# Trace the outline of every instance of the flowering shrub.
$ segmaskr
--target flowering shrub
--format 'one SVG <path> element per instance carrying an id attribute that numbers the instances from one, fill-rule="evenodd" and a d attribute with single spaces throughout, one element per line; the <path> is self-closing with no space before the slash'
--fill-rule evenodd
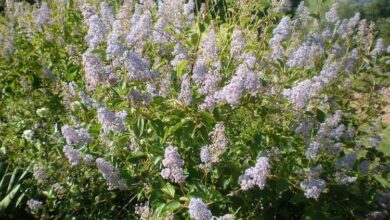
<path id="1" fill-rule="evenodd" d="M 389 157 L 378 149 L 381 139 L 380 133 L 383 125 L 378 119 L 388 102 L 390 48 L 376 37 L 375 24 L 361 19 L 359 14 L 343 19 L 338 14 L 339 2 L 334 3 L 325 14 L 311 12 L 302 1 L 294 14 L 285 14 L 292 10 L 290 1 L 197 1 L 189 0 L 133 1 L 55 0 L 32 5 L 8 1 L 2 18 L 1 31 L 2 56 L 0 62 L 0 141 L 6 162 L 15 167 L 34 167 L 24 182 L 26 188 L 24 208 L 37 218 L 135 219 L 231 219 L 344 218 L 385 218 L 389 207 L 388 189 Z"/>

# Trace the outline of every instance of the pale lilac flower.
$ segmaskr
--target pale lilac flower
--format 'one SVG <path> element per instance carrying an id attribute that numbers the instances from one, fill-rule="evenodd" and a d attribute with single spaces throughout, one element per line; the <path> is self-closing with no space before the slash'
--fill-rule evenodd
<path id="1" fill-rule="evenodd" d="M 88 143 L 92 141 L 93 139 L 85 129 L 75 129 L 71 127 L 68 125 L 63 125 L 61 129 L 62 134 L 64 137 L 66 141 L 67 145 L 83 145 Z"/>
<path id="2" fill-rule="evenodd" d="M 199 105 L 199 109 L 203 110 L 207 110 L 206 109 L 210 111 L 213 111 L 214 107 L 215 109 L 215 105 L 216 105 L 218 100 L 216 96 L 216 93 L 211 95 L 206 96 L 206 97 L 203 103 Z"/>
<path id="3" fill-rule="evenodd" d="M 305 2 L 303 1 L 301 1 L 297 8 L 296 8 L 294 20 L 292 21 L 296 29 L 302 29 L 308 25 L 310 20 L 311 20 L 310 15 L 309 9 L 305 6 Z"/>
<path id="4" fill-rule="evenodd" d="M 333 32 L 329 29 L 327 29 L 323 31 L 321 35 L 322 37 L 326 39 L 331 40 L 333 36 Z"/>
<path id="5" fill-rule="evenodd" d="M 29 208 L 29 209 L 33 210 L 37 210 L 41 208 L 42 208 L 43 204 L 42 202 L 37 200 L 31 199 L 26 202 L 28 203 L 26 203 Z"/>
<path id="6" fill-rule="evenodd" d="M 324 53 L 324 50 L 322 46 L 314 42 L 305 42 L 295 50 L 289 57 L 287 62 L 287 66 L 291 67 L 295 67 L 306 68 L 310 69 L 314 67 L 316 61 L 320 59 Z"/>
<path id="7" fill-rule="evenodd" d="M 184 182 L 186 177 L 184 176 L 183 171 L 184 162 L 181 158 L 177 147 L 170 146 L 165 149 L 164 158 L 162 162 L 164 168 L 161 172 L 161 176 L 165 179 L 168 179 L 176 183 L 182 183 Z"/>
<path id="8" fill-rule="evenodd" d="M 368 175 L 369 169 L 369 162 L 368 160 L 364 160 L 359 164 L 358 168 L 360 173 L 362 173 L 364 175 Z"/>
<path id="9" fill-rule="evenodd" d="M 369 144 L 370 144 L 374 147 L 377 148 L 383 140 L 383 139 L 382 135 L 378 134 L 375 134 L 368 138 Z"/>
<path id="10" fill-rule="evenodd" d="M 85 22 L 88 22 L 88 19 L 94 15 L 96 15 L 96 13 L 93 7 L 87 3 L 85 3 L 84 5 L 83 3 L 82 10 L 82 14 Z"/>
<path id="11" fill-rule="evenodd" d="M 266 157 L 260 157 L 257 161 L 255 166 L 250 168 L 246 169 L 244 174 L 240 176 L 239 180 L 241 187 L 242 190 L 247 190 L 252 188 L 256 186 L 257 185 L 260 189 L 264 189 L 266 182 L 266 180 L 269 174 L 269 159 Z"/>
<path id="12" fill-rule="evenodd" d="M 329 137 L 334 138 L 332 139 L 339 140 L 344 134 L 346 129 L 345 125 L 341 124 L 343 125 L 340 125 L 334 129 L 330 132 Z"/>
<path id="13" fill-rule="evenodd" d="M 388 212 L 385 210 L 381 211 L 371 211 L 371 212 L 367 214 L 367 219 L 372 220 L 377 220 L 386 219 L 387 216 L 388 218 Z"/>
<path id="14" fill-rule="evenodd" d="M 357 177 L 349 176 L 345 175 L 347 174 L 342 173 L 338 175 L 337 178 L 338 178 L 337 182 L 341 184 L 346 184 L 344 185 L 350 184 L 356 181 L 357 179 Z"/>
<path id="15" fill-rule="evenodd" d="M 251 96 L 255 96 L 261 91 L 262 85 L 260 79 L 261 76 L 263 76 L 263 73 L 261 72 L 248 71 L 244 79 L 244 83 L 245 89 Z"/>
<path id="16" fill-rule="evenodd" d="M 96 49 L 101 42 L 103 42 L 108 32 L 108 29 L 98 15 L 92 15 L 87 21 L 88 29 L 89 27 L 88 32 L 86 36 L 85 35 L 85 40 L 88 44 L 90 49 Z"/>
<path id="17" fill-rule="evenodd" d="M 342 112 L 340 111 L 336 111 L 334 114 L 327 118 L 324 122 L 320 124 L 320 127 L 316 135 L 318 139 L 323 139 L 329 137 L 332 131 L 338 126 L 342 119 Z"/>
<path id="18" fill-rule="evenodd" d="M 205 79 L 208 72 L 208 68 L 206 64 L 206 62 L 201 59 L 198 58 L 195 63 L 193 68 L 193 72 L 192 77 L 191 77 L 196 84 L 202 84 Z"/>
<path id="19" fill-rule="evenodd" d="M 234 216 L 230 214 L 226 214 L 222 216 L 216 218 L 216 220 L 235 220 Z"/>
<path id="20" fill-rule="evenodd" d="M 152 97 L 150 93 L 146 92 L 145 93 L 141 93 L 140 91 L 136 89 L 132 89 L 129 94 L 128 97 L 128 98 L 132 104 L 136 107 L 140 106 L 141 105 L 147 105 L 152 101 Z"/>
<path id="21" fill-rule="evenodd" d="M 189 23 L 193 21 L 195 17 L 194 12 L 195 7 L 195 3 L 194 0 L 188 0 L 188 2 L 187 3 L 183 5 L 183 16 L 184 16 L 187 23 Z"/>
<path id="22" fill-rule="evenodd" d="M 79 91 L 78 96 L 80 99 L 80 100 L 88 109 L 100 107 L 100 104 L 98 103 L 93 99 L 87 95 L 82 92 L 80 92 Z"/>
<path id="23" fill-rule="evenodd" d="M 233 107 L 237 106 L 240 102 L 241 97 L 244 90 L 244 77 L 242 73 L 243 72 L 245 67 L 244 66 L 240 66 L 236 73 L 237 74 L 234 74 L 229 83 L 225 86 L 219 91 L 215 94 L 214 94 L 218 101 L 223 103 L 227 103 Z"/>
<path id="24" fill-rule="evenodd" d="M 71 164 L 71 166 L 77 166 L 81 161 L 83 157 L 83 154 L 79 151 L 73 148 L 73 147 L 69 145 L 65 145 L 63 149 L 63 151 L 65 155 L 68 159 Z"/>
<path id="25" fill-rule="evenodd" d="M 279 59 L 281 59 L 285 52 L 285 50 L 282 45 L 281 43 L 274 43 L 276 44 L 272 44 L 271 47 L 272 51 L 271 51 L 269 56 L 271 60 L 275 61 Z"/>
<path id="26" fill-rule="evenodd" d="M 344 71 L 349 72 L 351 72 L 356 69 L 356 63 L 359 59 L 359 55 L 357 50 L 355 49 L 353 49 L 350 54 L 344 61 L 343 65 L 344 67 Z"/>
<path id="27" fill-rule="evenodd" d="M 92 166 L 93 165 L 95 161 L 95 157 L 90 154 L 86 154 L 83 159 L 84 164 L 88 166 Z"/>
<path id="28" fill-rule="evenodd" d="M 190 199 L 189 208 L 189 213 L 191 218 L 195 220 L 211 220 L 212 218 L 212 214 L 210 210 L 209 210 L 207 206 L 201 199 L 197 198 L 192 198 Z"/>
<path id="29" fill-rule="evenodd" d="M 337 63 L 328 63 L 322 69 L 319 76 L 314 76 L 311 80 L 307 79 L 299 83 L 291 89 L 285 89 L 283 92 L 283 96 L 290 100 L 289 101 L 293 103 L 295 109 L 299 110 L 304 108 L 308 100 L 313 97 L 317 95 L 322 91 L 325 86 L 329 85 L 332 81 L 336 79 L 337 75 L 339 72 L 339 67 Z"/>
<path id="30" fill-rule="evenodd" d="M 8 35 L 4 36 L 4 39 L 0 40 L 1 42 L 2 40 L 5 42 L 2 42 L 4 55 L 5 55 L 7 59 L 10 59 L 12 55 L 15 50 L 15 46 L 14 39 L 15 41 L 14 35 L 15 30 L 12 28 L 10 28 Z"/>
<path id="31" fill-rule="evenodd" d="M 203 95 L 212 94 L 216 92 L 219 86 L 218 86 L 222 78 L 218 71 L 219 70 L 213 70 L 215 71 L 210 70 L 209 71 L 205 76 L 205 78 L 198 90 L 199 93 Z"/>
<path id="32" fill-rule="evenodd" d="M 185 73 L 182 77 L 181 89 L 178 98 L 181 102 L 187 105 L 191 104 L 192 100 L 192 91 L 190 86 L 191 82 L 191 77 L 186 74 Z"/>
<path id="33" fill-rule="evenodd" d="M 106 81 L 109 75 L 105 72 L 102 59 L 100 55 L 93 53 L 91 49 L 90 51 L 89 48 L 83 55 L 83 65 L 85 74 L 84 76 L 86 84 L 88 91 L 92 91 L 101 83 Z"/>
<path id="34" fill-rule="evenodd" d="M 120 190 L 125 190 L 127 189 L 127 185 L 125 180 L 120 178 L 120 173 L 114 169 L 114 168 L 110 163 L 106 161 L 102 158 L 98 158 L 97 160 L 96 158 L 96 165 L 99 170 L 107 181 L 108 187 L 109 185 L 109 190 L 119 189 Z"/>
<path id="35" fill-rule="evenodd" d="M 295 133 L 300 134 L 304 136 L 306 140 L 309 139 L 310 136 L 313 128 L 314 128 L 317 121 L 314 118 L 310 117 L 304 117 L 302 120 L 295 129 Z"/>
<path id="36" fill-rule="evenodd" d="M 138 53 L 134 52 L 126 51 L 123 57 L 124 66 L 127 71 L 127 77 L 131 80 L 145 80 L 150 79 L 154 76 L 150 70 L 150 65 L 149 61 L 141 57 Z"/>
<path id="37" fill-rule="evenodd" d="M 323 169 L 322 165 L 317 165 L 317 166 L 307 169 L 305 169 L 306 174 L 308 179 L 312 180 L 314 179 L 318 179 L 323 171 Z"/>
<path id="38" fill-rule="evenodd" d="M 210 137 L 212 143 L 209 145 L 202 147 L 201 152 L 201 160 L 203 164 L 199 166 L 204 169 L 209 169 L 214 164 L 218 163 L 220 160 L 220 156 L 225 152 L 227 148 L 228 140 L 225 134 L 225 129 L 224 124 L 220 122 L 215 125 L 215 126 L 212 132 L 209 133 L 209 139 Z"/>
<path id="39" fill-rule="evenodd" d="M 345 145 L 341 143 L 337 143 L 331 146 L 328 146 L 327 151 L 329 153 L 333 155 L 338 156 L 342 150 L 342 149 L 344 146 Z"/>
<path id="40" fill-rule="evenodd" d="M 121 7 L 120 7 L 116 17 L 116 19 L 112 25 L 112 32 L 121 37 L 121 39 L 123 39 L 127 33 L 127 30 L 129 23 L 131 12 L 133 8 L 133 0 L 124 0 L 124 2 Z"/>
<path id="41" fill-rule="evenodd" d="M 306 103 L 311 97 L 312 96 L 311 91 L 312 84 L 311 80 L 306 79 L 290 89 L 285 89 L 283 92 L 283 96 L 285 96 L 293 105 L 295 109 L 303 109 L 306 104 Z"/>
<path id="42" fill-rule="evenodd" d="M 216 69 L 220 69 L 221 64 L 219 58 L 219 49 L 217 44 L 215 30 L 211 28 L 208 32 L 208 35 L 204 38 L 200 44 L 200 52 L 199 57 L 210 66 L 216 68 Z"/>
<path id="43" fill-rule="evenodd" d="M 352 152 L 344 156 L 338 160 L 336 162 L 336 168 L 337 170 L 344 169 L 348 171 L 350 171 L 353 167 L 357 159 L 357 154 L 356 152 Z"/>
<path id="44" fill-rule="evenodd" d="M 127 115 L 128 114 L 124 111 L 114 113 L 103 107 L 99 107 L 97 111 L 98 115 L 98 121 L 102 124 L 104 133 L 107 133 L 111 131 L 115 133 L 119 133 L 125 131 L 126 129 L 124 122 Z"/>
<path id="45" fill-rule="evenodd" d="M 206 4 L 204 3 L 202 3 L 200 7 L 199 14 L 203 14 L 205 12 L 206 8 Z"/>
<path id="46" fill-rule="evenodd" d="M 290 0 L 272 0 L 272 5 L 274 13 L 275 12 L 283 12 L 281 13 L 289 12 L 291 10 L 292 4 Z"/>
<path id="47" fill-rule="evenodd" d="M 29 141 L 33 141 L 32 140 L 34 136 L 34 131 L 30 129 L 26 130 L 24 130 L 22 136 L 23 138 Z"/>
<path id="48" fill-rule="evenodd" d="M 50 9 L 47 3 L 48 2 L 42 2 L 42 3 L 39 9 L 35 9 L 33 13 L 33 17 L 35 22 L 40 28 L 45 25 L 48 24 L 50 24 L 51 20 L 51 14 Z"/>
<path id="49" fill-rule="evenodd" d="M 343 19 L 340 24 L 337 30 L 337 32 L 342 38 L 346 38 L 351 36 L 354 34 L 356 26 L 359 24 L 360 18 L 360 14 L 356 12 L 355 16 L 349 19 Z"/>
<path id="50" fill-rule="evenodd" d="M 356 13 L 355 13 L 354 17 L 350 18 L 348 22 L 347 28 L 347 32 L 349 36 L 353 35 L 355 32 L 356 28 L 360 22 L 360 13 L 358 12 Z"/>
<path id="51" fill-rule="evenodd" d="M 143 9 L 143 5 L 141 4 L 135 4 L 134 7 L 134 11 L 130 19 L 130 27 L 132 27 L 136 26 L 140 19 L 144 11 Z"/>
<path id="52" fill-rule="evenodd" d="M 325 65 L 321 71 L 319 76 L 315 77 L 313 77 L 313 80 L 320 82 L 325 85 L 329 85 L 332 81 L 336 79 L 337 75 L 339 72 L 339 67 L 338 63 L 334 62 L 335 63 L 325 64 Z"/>
<path id="53" fill-rule="evenodd" d="M 306 192 L 304 194 L 306 198 L 312 198 L 316 199 L 320 196 L 321 192 L 325 189 L 326 185 L 325 181 L 321 179 L 316 179 L 312 180 L 305 180 L 300 183 L 301 188 Z"/>
<path id="54" fill-rule="evenodd" d="M 165 46 L 169 44 L 171 35 L 165 31 L 165 30 L 168 25 L 164 18 L 160 16 L 154 25 L 154 28 L 152 34 L 152 42 L 158 44 L 164 45 Z"/>
<path id="55" fill-rule="evenodd" d="M 362 46 L 363 49 L 366 50 L 368 49 L 370 44 L 371 44 L 371 40 L 370 38 L 373 30 L 370 28 L 374 26 L 369 25 L 367 20 L 366 19 L 362 19 L 359 23 L 357 30 L 356 40 L 359 45 Z"/>
<path id="56" fill-rule="evenodd" d="M 172 66 L 176 68 L 179 63 L 188 59 L 188 51 L 185 47 L 178 43 L 177 43 L 174 48 L 174 50 L 171 54 L 175 56 L 173 60 L 170 62 Z"/>
<path id="57" fill-rule="evenodd" d="M 228 84 L 224 86 L 221 90 L 214 93 L 206 97 L 205 103 L 208 99 L 209 101 L 213 100 L 217 102 L 223 103 L 227 103 L 233 107 L 237 106 L 240 102 L 241 97 L 244 91 L 248 91 L 252 95 L 256 95 L 261 87 L 261 83 L 260 82 L 259 77 L 262 73 L 257 73 L 250 70 L 246 64 L 241 64 L 237 69 L 235 73 Z"/>
<path id="58" fill-rule="evenodd" d="M 339 9 L 339 5 L 337 1 L 336 3 L 332 4 L 332 5 L 329 11 L 325 13 L 325 17 L 328 22 L 331 23 L 336 23 L 339 19 L 338 13 L 337 10 Z"/>
<path id="59" fill-rule="evenodd" d="M 106 27 L 110 27 L 112 26 L 114 21 L 115 21 L 115 14 L 112 8 L 108 3 L 104 1 L 100 5 L 100 10 L 103 22 L 105 23 Z"/>
<path id="60" fill-rule="evenodd" d="M 315 141 L 314 141 L 312 142 L 311 142 L 305 153 L 306 158 L 308 158 L 308 159 L 316 161 L 317 159 L 318 152 L 320 149 L 320 143 L 319 143 Z"/>
<path id="61" fill-rule="evenodd" d="M 273 37 L 270 39 L 269 43 L 272 51 L 270 57 L 272 60 L 276 60 L 281 58 L 284 53 L 284 49 L 281 44 L 281 43 L 289 37 L 291 33 L 291 21 L 289 17 L 288 16 L 284 16 L 281 20 L 278 25 L 273 31 Z"/>
<path id="62" fill-rule="evenodd" d="M 382 55 L 385 51 L 385 47 L 384 42 L 382 38 L 378 38 L 380 39 L 377 39 L 374 49 L 371 51 L 371 55 L 377 57 L 375 56 L 379 56 Z"/>
<path id="63" fill-rule="evenodd" d="M 138 45 L 143 42 L 146 41 L 151 34 L 152 32 L 151 26 L 152 18 L 151 14 L 149 11 L 145 11 L 140 17 L 137 23 L 136 24 L 132 26 L 130 32 L 126 38 L 126 42 L 127 42 L 129 46 L 133 46 Z"/>
<path id="64" fill-rule="evenodd" d="M 158 17 L 163 19 L 173 28 L 176 33 L 180 33 L 184 28 L 189 26 L 194 19 L 194 13 L 193 15 L 194 6 L 195 6 L 193 1 L 191 0 L 186 4 L 182 1 L 178 0 L 173 0 L 169 1 L 165 0 L 166 1 L 162 1 L 159 3 L 158 12 Z"/>
<path id="65" fill-rule="evenodd" d="M 330 60 L 337 58 L 343 57 L 347 51 L 347 46 L 344 44 L 341 45 L 337 42 L 333 44 L 331 50 L 330 48 L 330 53 L 328 59 L 327 58 L 326 63 Z"/>
<path id="66" fill-rule="evenodd" d="M 161 78 L 159 82 L 159 96 L 166 97 L 167 97 L 170 92 L 171 88 L 171 74 L 167 71 L 164 73 L 163 73 Z"/>
<path id="67" fill-rule="evenodd" d="M 151 209 L 149 206 L 149 202 L 144 203 L 146 204 L 136 204 L 135 209 L 135 214 L 138 215 L 140 220 L 147 220 L 151 219 L 152 210 Z"/>
<path id="68" fill-rule="evenodd" d="M 34 166 L 33 172 L 33 176 L 36 181 L 40 184 L 44 184 L 48 181 L 49 177 L 47 173 L 47 172 L 46 168 L 45 168 L 41 166 L 36 166 L 35 168 Z"/>
<path id="69" fill-rule="evenodd" d="M 202 163 L 204 163 L 200 165 L 200 168 L 205 169 L 207 170 L 211 168 L 211 164 L 210 162 L 212 158 L 212 156 L 209 149 L 208 145 L 206 145 L 201 148 L 200 157 Z"/>
<path id="70" fill-rule="evenodd" d="M 230 56 L 236 58 L 240 57 L 241 53 L 245 50 L 246 44 L 245 39 L 243 35 L 242 31 L 238 30 L 234 30 L 232 36 L 232 38 L 230 46 Z"/>
<path id="71" fill-rule="evenodd" d="M 121 43 L 120 38 L 118 35 L 112 32 L 113 33 L 110 33 L 107 39 L 106 57 L 107 57 L 108 60 L 112 60 L 115 65 L 114 66 L 118 68 L 119 67 L 121 66 L 121 59 L 123 56 L 126 50 L 126 47 Z"/>
<path id="72" fill-rule="evenodd" d="M 270 40 L 270 44 L 272 45 L 273 44 L 282 42 L 282 41 L 287 39 L 290 36 L 291 32 L 291 21 L 289 17 L 288 16 L 284 16 L 280 21 L 278 25 L 274 30 L 273 28 L 273 36 Z"/>
<path id="73" fill-rule="evenodd" d="M 150 82 L 147 82 L 146 85 L 146 90 L 151 96 L 152 97 L 158 96 L 159 95 L 159 91 L 158 90 L 154 84 Z"/>
<path id="74" fill-rule="evenodd" d="M 240 55 L 239 60 L 239 61 L 247 65 L 247 67 L 251 70 L 253 70 L 255 68 L 256 60 L 256 55 L 252 52 L 244 52 Z"/>
<path id="75" fill-rule="evenodd" d="M 58 194 L 62 193 L 64 188 L 60 183 L 56 183 L 52 185 L 53 190 Z"/>

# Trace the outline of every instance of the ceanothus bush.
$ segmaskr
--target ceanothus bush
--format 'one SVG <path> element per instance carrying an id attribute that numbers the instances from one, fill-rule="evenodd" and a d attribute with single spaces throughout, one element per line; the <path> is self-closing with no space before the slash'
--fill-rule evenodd
<path id="1" fill-rule="evenodd" d="M 243 0 L 239 1 L 149 0 L 138 1 L 54 0 L 31 5 L 23 2 L 7 1 L 1 20 L 0 101 L 0 139 L 4 160 L 11 167 L 21 167 L 29 170 L 22 187 L 25 194 L 17 206 L 39 219 L 193 219 L 197 220 L 224 219 L 359 219 L 388 216 L 389 202 L 388 190 L 389 156 L 380 150 L 381 132 L 384 125 L 380 120 L 382 109 L 390 103 L 386 92 L 389 88 L 390 54 L 383 40 L 378 38 L 374 23 L 361 18 L 359 13 L 347 18 L 338 13 L 343 1 L 337 1 L 323 13 L 308 8 L 303 1 L 294 9 L 291 1 Z"/>

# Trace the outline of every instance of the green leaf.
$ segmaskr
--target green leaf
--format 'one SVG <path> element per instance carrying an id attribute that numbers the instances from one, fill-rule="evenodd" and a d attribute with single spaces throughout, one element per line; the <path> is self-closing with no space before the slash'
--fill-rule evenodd
<path id="1" fill-rule="evenodd" d="M 281 195 L 281 194 L 287 190 L 288 190 L 289 186 L 289 184 L 287 180 L 286 179 L 282 179 L 278 181 L 277 180 L 276 186 L 276 190 L 277 194 Z"/>
<path id="2" fill-rule="evenodd" d="M 173 185 L 172 187 L 172 185 L 168 183 L 164 185 L 161 189 L 162 193 L 163 192 L 171 198 L 174 198 L 175 194 L 175 189 Z"/>
<path id="3" fill-rule="evenodd" d="M 206 29 L 206 27 L 204 23 L 198 23 L 198 25 L 200 33 L 203 33 Z"/>
<path id="4" fill-rule="evenodd" d="M 326 116 L 326 114 L 324 112 L 317 108 L 316 111 L 316 117 L 318 121 L 323 122 L 325 120 Z"/>
<path id="5" fill-rule="evenodd" d="M 182 62 L 181 60 L 177 66 L 177 75 L 181 75 L 183 74 L 185 69 L 187 66 L 189 62 L 187 60 L 183 60 Z"/>
<path id="6" fill-rule="evenodd" d="M 193 47 L 196 47 L 198 43 L 199 39 L 199 34 L 195 33 L 191 35 L 191 41 L 190 41 Z"/>
<path id="7" fill-rule="evenodd" d="M 26 193 L 28 190 L 27 188 L 18 198 L 15 204 L 15 207 L 18 207 L 21 203 L 23 199 L 26 195 Z"/>
<path id="8" fill-rule="evenodd" d="M 15 196 L 19 190 L 20 188 L 20 184 L 17 185 L 12 189 L 8 195 L 4 197 L 0 203 L 0 213 L 4 211 L 10 204 Z"/>
<path id="9" fill-rule="evenodd" d="M 143 135 L 145 126 L 145 122 L 144 118 L 140 117 L 139 119 L 138 117 L 137 123 L 132 127 L 134 127 L 133 129 L 134 133 L 137 137 L 141 137 Z"/>
<path id="10" fill-rule="evenodd" d="M 318 13 L 314 14 L 315 13 L 310 13 L 309 16 L 310 16 L 317 19 L 318 20 L 320 20 L 320 15 Z"/>
<path id="11" fill-rule="evenodd" d="M 152 129 L 155 131 L 158 136 L 163 137 L 165 132 L 164 129 L 164 124 L 161 120 L 157 119 L 152 121 L 151 120 L 150 126 L 151 124 Z"/>
<path id="12" fill-rule="evenodd" d="M 159 217 L 162 212 L 164 209 L 166 205 L 165 203 L 161 203 L 155 206 L 157 207 L 155 210 L 154 215 L 157 217 Z"/>
<path id="13" fill-rule="evenodd" d="M 183 120 L 181 121 L 174 126 L 169 128 L 168 130 L 165 134 L 163 140 L 164 143 L 166 139 L 172 134 L 185 125 L 188 122 L 185 120 Z"/>
<path id="14" fill-rule="evenodd" d="M 5 181 L 5 177 L 6 178 L 9 167 L 8 165 L 5 171 L 3 176 L 2 177 L 2 178 L 0 182 L 0 191 L 3 187 L 3 185 Z"/>
<path id="15" fill-rule="evenodd" d="M 9 193 L 11 189 L 16 176 L 17 170 L 18 169 L 14 169 L 14 171 L 12 173 L 11 177 L 9 181 L 8 187 L 6 192 Z"/>
<path id="16" fill-rule="evenodd" d="M 143 152 L 135 152 L 133 153 L 132 153 L 130 157 L 129 158 L 129 159 L 133 159 L 145 157 L 147 155 Z"/>
<path id="17" fill-rule="evenodd" d="M 173 213 L 173 212 L 181 207 L 181 203 L 178 201 L 175 200 L 170 202 L 163 208 L 162 213 L 165 213 L 169 214 Z"/>

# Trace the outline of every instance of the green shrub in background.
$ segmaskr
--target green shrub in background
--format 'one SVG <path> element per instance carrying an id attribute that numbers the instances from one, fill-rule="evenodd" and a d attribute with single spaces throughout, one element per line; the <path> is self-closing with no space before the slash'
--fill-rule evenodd
<path id="1" fill-rule="evenodd" d="M 389 49 L 382 39 L 378 39 L 375 25 L 355 14 L 343 18 L 341 4 L 320 4 L 309 9 L 302 1 L 292 14 L 293 3 L 286 1 L 210 1 L 200 2 L 173 0 L 156 3 L 151 0 L 133 1 L 56 0 L 33 5 L 8 1 L 1 21 L 0 98 L 0 147 L 4 163 L 16 172 L 25 171 L 17 191 L 24 194 L 3 213 L 5 218 L 18 218 L 7 210 L 23 209 L 38 219 L 225 219 L 349 219 L 384 218 L 388 217 L 389 157 L 380 146 L 384 124 L 379 119 L 383 108 L 388 105 L 389 69 Z"/>
<path id="2" fill-rule="evenodd" d="M 352 17 L 354 13 L 359 12 L 361 15 L 361 19 L 366 19 L 369 21 L 374 21 L 376 24 L 377 30 L 379 33 L 379 35 L 384 41 L 387 45 L 390 43 L 390 3 L 386 0 L 344 0 L 339 2 L 341 2 L 341 6 L 339 10 L 340 16 L 343 18 L 347 18 Z M 311 12 L 314 12 L 318 11 L 318 8 L 321 8 L 323 13 L 336 1 L 334 0 L 325 1 L 321 0 L 307 0 L 307 4 L 308 4 Z"/>

